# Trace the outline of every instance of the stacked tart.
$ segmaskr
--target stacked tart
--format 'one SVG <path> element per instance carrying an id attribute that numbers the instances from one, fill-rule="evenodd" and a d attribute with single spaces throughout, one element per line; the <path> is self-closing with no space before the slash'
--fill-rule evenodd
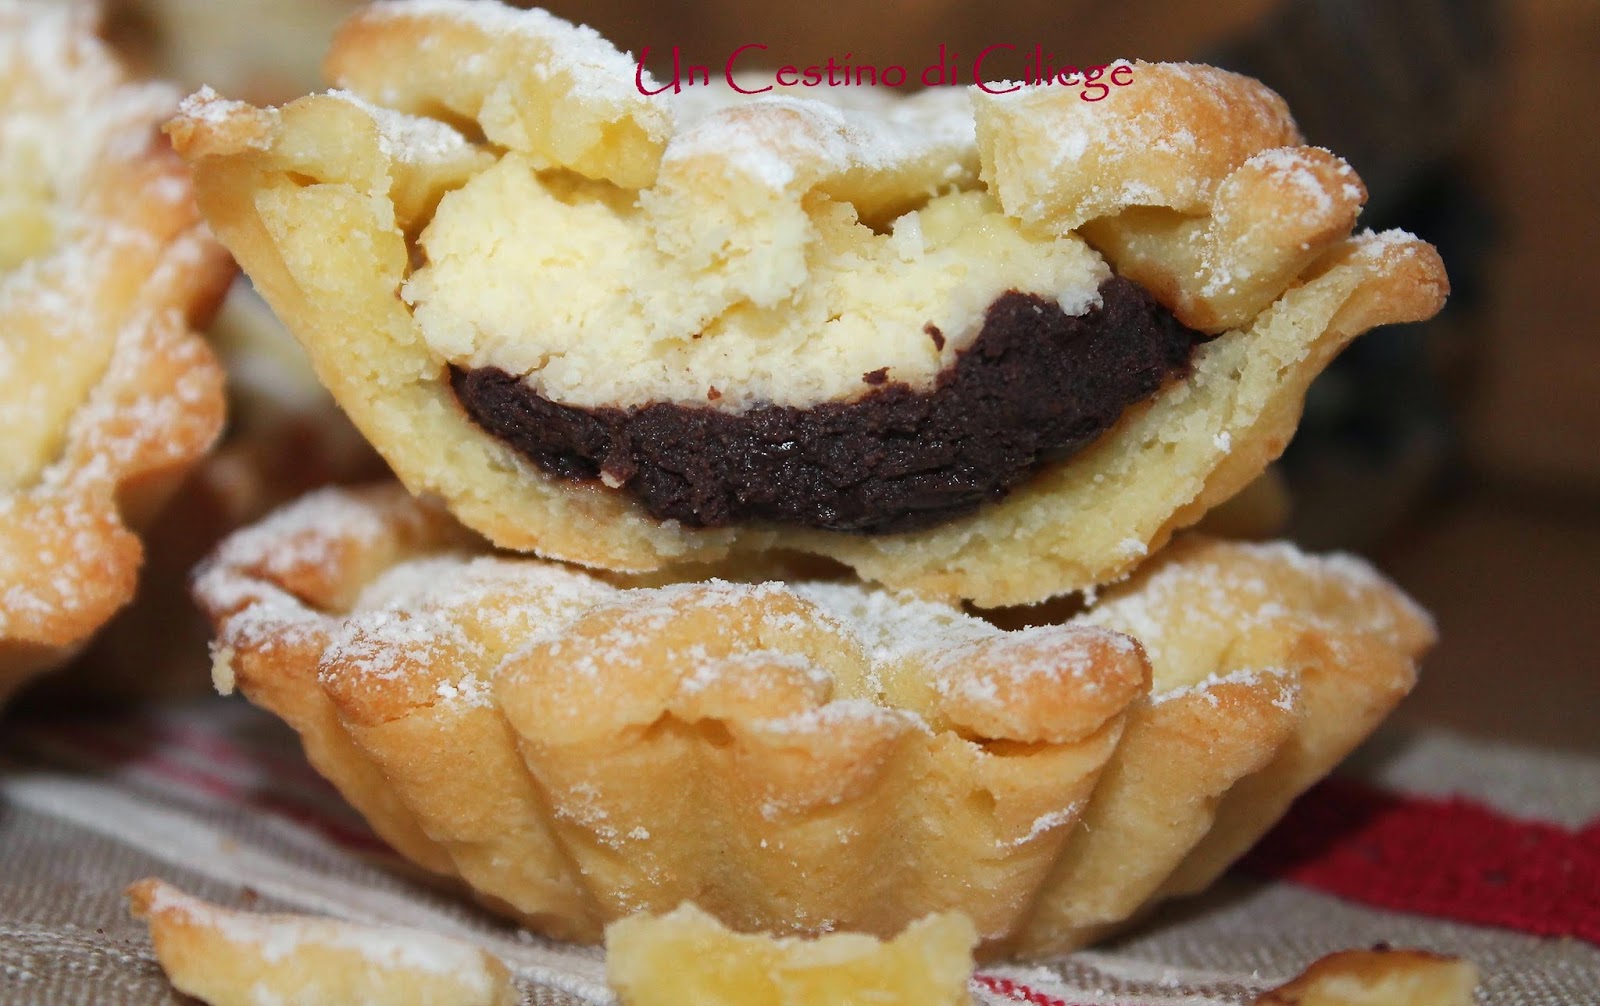
<path id="1" fill-rule="evenodd" d="M 1352 233 L 1365 190 L 1338 156 L 1304 145 L 1282 101 L 1256 82 L 1204 66 L 1131 63 L 1134 83 L 1088 103 L 1073 88 L 939 89 L 910 96 L 700 87 L 646 96 L 630 59 L 586 28 L 479 0 L 404 0 L 365 7 L 341 28 L 326 64 L 334 91 L 263 109 L 201 91 L 169 126 L 206 218 L 310 356 L 320 378 L 405 485 L 312 495 L 226 542 L 196 576 L 196 595 L 216 625 L 215 676 L 291 723 L 314 762 L 398 850 L 542 933 L 592 942 L 610 920 L 692 901 L 736 928 L 798 934 L 848 928 L 887 936 L 931 911 L 965 912 L 990 953 L 1047 953 L 1093 940 L 1158 898 L 1203 888 L 1375 726 L 1409 688 L 1434 631 L 1425 614 L 1359 560 L 1175 534 L 1252 482 L 1292 436 L 1307 384 L 1349 340 L 1377 325 L 1432 316 L 1447 292 L 1438 255 L 1407 233 Z"/>
<path id="2" fill-rule="evenodd" d="M 131 82 L 97 35 L 89 10 L 81 5 L 0 0 L 0 431 L 0 700 L 40 670 L 62 664 L 132 597 L 144 550 L 134 530 L 148 523 L 219 432 L 223 414 L 221 367 L 194 329 L 209 317 L 233 273 L 233 265 L 205 228 L 192 201 L 189 175 L 158 129 L 176 109 L 178 95 L 165 87 Z"/>

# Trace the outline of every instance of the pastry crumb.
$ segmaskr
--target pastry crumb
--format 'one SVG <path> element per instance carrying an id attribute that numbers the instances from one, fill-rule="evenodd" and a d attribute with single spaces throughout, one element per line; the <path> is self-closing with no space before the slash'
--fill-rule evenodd
<path id="1" fill-rule="evenodd" d="M 1425 951 L 1405 949 L 1344 950 L 1318 959 L 1288 983 L 1268 991 L 1255 1000 L 1255 1006 L 1471 1006 L 1480 973 L 1469 961 Z"/>
<path id="2" fill-rule="evenodd" d="M 979 937 L 971 920 L 957 912 L 928 915 L 886 942 L 861 933 L 832 933 L 812 940 L 736 933 L 689 902 L 672 912 L 661 916 L 635 915 L 612 924 L 606 930 L 607 978 L 624 1006 L 741 1006 L 752 1003 L 780 1002 L 788 1006 L 836 1006 L 841 1003 L 868 1002 L 882 1006 L 967 1006 L 971 1001 L 967 987 L 974 968 L 973 950 Z"/>
<path id="3" fill-rule="evenodd" d="M 177 990 L 214 1006 L 250 1006 L 267 1003 L 292 1003 L 298 1006 L 511 1006 L 521 999 L 503 962 L 477 947 L 432 933 L 393 927 L 360 925 L 332 919 L 288 914 L 262 914 L 224 908 L 191 896 L 158 879 L 144 879 L 127 888 L 132 915 L 148 922 L 159 964 Z"/>
<path id="4" fill-rule="evenodd" d="M 212 679 L 214 687 L 218 694 L 226 696 L 234 693 L 236 680 L 232 662 L 234 655 L 233 647 L 218 645 L 213 648 Z"/>

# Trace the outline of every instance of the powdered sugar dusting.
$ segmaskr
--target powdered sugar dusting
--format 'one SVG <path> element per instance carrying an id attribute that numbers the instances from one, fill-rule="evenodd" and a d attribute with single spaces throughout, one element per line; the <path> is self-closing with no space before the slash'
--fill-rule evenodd
<path id="1" fill-rule="evenodd" d="M 1364 560 L 1344 554 L 1310 556 L 1285 541 L 1214 546 L 1229 553 L 1226 558 L 1199 557 L 1184 561 L 1161 562 L 1141 574 L 1135 587 L 1114 589 L 1080 618 L 1083 622 L 1108 627 L 1138 638 L 1152 660 L 1157 692 L 1194 685 L 1193 676 L 1216 649 L 1252 630 L 1288 624 L 1327 631 L 1331 639 L 1345 633 L 1368 633 L 1399 645 L 1415 627 L 1432 625 L 1425 612 L 1395 590 Z"/>
<path id="2" fill-rule="evenodd" d="M 1293 672 L 1283 668 L 1250 668 L 1224 673 L 1213 673 L 1196 682 L 1155 692 L 1151 697 L 1151 705 L 1159 705 L 1189 696 L 1199 696 L 1214 707 L 1219 701 L 1216 689 L 1226 685 L 1257 686 L 1269 679 L 1286 679 L 1283 683 L 1283 698 L 1276 700 L 1282 709 L 1285 700 L 1291 701 L 1298 692 L 1298 683 Z"/>
<path id="3" fill-rule="evenodd" d="M 1274 94 L 1254 82 L 1211 67 L 1189 64 L 1136 62 L 1130 86 L 1112 88 L 1102 101 L 1078 101 L 1070 90 L 1044 85 L 1023 86 L 1005 93 L 973 92 L 972 97 L 993 141 L 985 154 L 985 179 L 1008 213 L 1026 220 L 1066 230 L 1132 206 L 1168 206 L 1190 212 L 1206 205 L 1221 179 L 1198 169 L 1218 141 L 1213 130 L 1198 127 L 1207 122 L 1225 122 L 1240 135 L 1281 136 L 1286 143 L 1293 131 L 1284 107 Z M 1027 137 L 1013 146 L 1009 134 Z"/>
<path id="4" fill-rule="evenodd" d="M 1407 258 L 1420 254 L 1423 248 L 1430 247 L 1414 234 L 1405 230 L 1396 228 L 1378 232 L 1367 229 L 1356 234 L 1353 239 L 1357 250 L 1357 254 L 1369 260 L 1377 260 L 1389 255 L 1396 255 Z"/>
<path id="5" fill-rule="evenodd" d="M 448 673 L 449 668 L 464 667 L 466 671 L 435 684 L 432 697 L 454 707 L 486 707 L 493 704 L 490 680 L 496 666 L 508 651 L 561 631 L 570 621 L 606 598 L 613 589 L 586 572 L 564 566 L 487 556 L 444 554 L 406 561 L 391 567 L 363 589 L 351 612 L 329 631 L 320 661 L 323 666 L 353 673 L 369 685 L 421 672 Z"/>
<path id="6" fill-rule="evenodd" d="M 380 508 L 364 505 L 349 493 L 325 489 L 308 495 L 250 527 L 234 534 L 197 571 L 192 590 L 202 606 L 215 613 L 227 613 L 216 645 L 226 649 L 268 651 L 316 637 L 325 628 L 322 616 L 278 584 L 299 570 L 332 567 L 346 549 L 371 545 L 390 533 L 390 515 Z"/>
<path id="7" fill-rule="evenodd" d="M 221 96 L 209 85 L 204 85 L 197 91 L 185 97 L 179 104 L 178 111 L 182 116 L 215 125 L 222 123 L 239 114 L 251 110 L 253 106 L 241 101 L 226 99 Z"/>
<path id="8" fill-rule="evenodd" d="M 197 592 L 210 608 L 229 608 L 222 645 L 261 644 L 274 632 L 314 631 L 323 667 L 378 687 L 385 681 L 408 687 L 413 701 L 478 707 L 494 703 L 494 678 L 512 657 L 538 645 L 541 665 L 604 688 L 614 676 L 673 674 L 662 701 L 666 710 L 749 709 L 747 724 L 770 735 L 824 733 L 845 722 L 876 731 L 924 730 L 948 716 L 992 736 L 1025 740 L 1050 735 L 1062 714 L 1081 732 L 1084 707 L 1098 709 L 1137 683 L 1143 650 L 1155 668 L 1154 702 L 1198 694 L 1214 702 L 1217 686 L 1293 675 L 1273 666 L 1217 673 L 1209 650 L 1279 619 L 1396 634 L 1393 609 L 1372 599 L 1389 591 L 1371 568 L 1351 557 L 1309 558 L 1286 544 L 1236 545 L 1226 561 L 1200 557 L 1159 565 L 1097 606 L 1062 623 L 1008 632 L 953 607 L 843 581 L 743 584 L 715 580 L 626 589 L 580 569 L 536 560 L 435 549 L 392 564 L 360 588 L 344 613 L 313 612 L 250 571 L 276 570 L 280 577 L 376 546 L 423 513 L 401 495 L 363 499 L 346 491 L 325 489 L 229 541 L 200 577 Z M 685 621 L 739 626 L 734 636 L 684 634 Z M 1334 607 L 1281 592 L 1291 589 L 1345 595 Z M 1300 587 L 1284 576 L 1295 569 L 1310 574 Z M 581 721 L 585 710 L 573 708 L 560 715 Z M 582 618 L 589 627 L 579 634 L 569 631 Z"/>
<path id="9" fill-rule="evenodd" d="M 574 24 L 537 8 L 522 10 L 491 0 L 384 0 L 369 7 L 366 16 L 380 18 L 443 18 L 478 28 L 492 36 L 514 35 L 535 43 L 542 57 L 532 66 L 535 73 L 545 80 L 561 74 L 569 82 L 574 99 L 620 108 L 639 105 L 646 101 L 635 83 L 635 63 L 630 53 L 621 52 L 592 28 Z M 645 88 L 654 88 L 654 82 L 646 73 L 643 78 Z"/>
<path id="10" fill-rule="evenodd" d="M 1315 167 L 1316 161 L 1308 150 L 1295 147 L 1281 147 L 1258 152 L 1246 161 L 1247 166 L 1267 169 L 1296 194 L 1306 215 L 1319 219 L 1327 217 L 1334 209 L 1333 195 L 1325 186 Z"/>
<path id="11" fill-rule="evenodd" d="M 30 484 L 0 498 L 0 521 L 17 521 L 12 531 L 26 547 L 0 550 L 0 634 L 19 633 L 46 640 L 60 631 L 46 626 L 125 599 L 111 596 L 123 587 L 120 566 L 138 560 L 118 543 L 124 533 L 117 515 L 116 490 L 124 479 L 150 469 L 176 468 L 195 458 L 216 434 L 220 377 L 200 341 L 185 330 L 175 311 L 171 317 L 137 316 L 114 333 L 106 368 L 92 384 L 87 399 L 72 411 L 55 457 Z M 9 431 L 20 440 L 29 430 L 20 422 Z M 165 383 L 149 379 L 152 371 L 171 375 Z"/>
<path id="12" fill-rule="evenodd" d="M 128 83 L 110 51 L 95 37 L 89 5 L 10 1 L 0 4 L 0 318 L 6 331 L 0 345 L 0 490 L 28 485 L 54 454 L 81 389 L 92 386 L 93 371 L 105 366 L 127 318 L 109 310 L 101 298 L 87 295 L 133 279 L 151 285 L 163 276 L 145 276 L 196 252 L 184 235 L 166 243 L 109 199 L 174 205 L 188 200 L 188 187 L 181 178 L 141 169 L 158 139 L 157 126 L 176 104 L 176 93 L 167 87 Z M 145 188 L 134 188 L 123 176 L 136 171 Z M 113 196 L 105 191 L 108 186 L 126 187 Z M 147 315 L 136 320 L 141 327 L 152 323 Z"/>
<path id="13" fill-rule="evenodd" d="M 1009 708 L 1026 692 L 984 676 L 998 672 L 1038 687 L 1065 687 L 1076 693 L 1100 688 L 1098 666 L 1107 653 L 1134 653 L 1133 641 L 1096 627 L 1052 626 L 1007 633 L 955 608 L 849 583 L 741 584 L 711 581 L 625 590 L 580 569 L 535 560 L 437 550 L 394 562 L 354 593 L 345 611 L 315 611 L 278 586 L 310 571 L 320 579 L 410 536 L 423 514 L 402 497 L 363 497 L 345 490 L 322 490 L 227 541 L 197 576 L 196 594 L 209 610 L 226 612 L 219 648 L 234 649 L 312 642 L 324 674 L 337 674 L 342 687 L 406 688 L 411 701 L 469 706 L 493 704 L 493 678 L 511 657 L 536 644 L 570 676 L 597 679 L 658 662 L 667 639 L 686 669 L 673 687 L 682 702 L 707 694 L 735 697 L 745 688 L 783 688 L 790 711 L 765 714 L 758 726 L 770 734 L 814 732 L 847 721 L 879 730 L 927 729 L 919 709 L 896 708 L 903 693 L 885 682 L 905 666 L 918 667 L 944 695 L 963 691 Z M 698 613 L 755 622 L 756 635 L 731 651 L 671 635 L 682 620 Z M 602 616 L 603 631 L 570 638 L 568 628 L 584 616 Z M 1003 646 L 1000 660 L 969 661 L 973 646 Z M 859 653 L 860 670 L 837 680 L 834 675 L 849 652 Z"/>
<path id="14" fill-rule="evenodd" d="M 988 643 L 990 659 L 979 659 L 972 644 L 941 649 L 931 663 L 935 690 L 968 710 L 1009 711 L 1016 718 L 1031 719 L 1036 711 L 1026 707 L 1026 696 L 1061 694 L 1082 697 L 1101 692 L 1109 665 L 1123 666 L 1114 655 L 1133 656 L 1139 646 L 1127 636 L 1100 628 L 1072 623 L 1044 626 L 1000 634 Z"/>
<path id="15" fill-rule="evenodd" d="M 329 96 L 353 105 L 367 113 L 378 127 L 380 148 L 385 155 L 393 159 L 416 164 L 445 161 L 468 150 L 471 144 L 457 130 L 440 121 L 401 113 L 372 104 L 350 91 L 335 90 L 328 92 Z"/>
<path id="16" fill-rule="evenodd" d="M 1083 807 L 1082 803 L 1074 802 L 1060 809 L 1044 813 L 1035 819 L 1026 833 L 1004 844 L 1014 847 L 1020 847 L 1049 832 L 1074 823 L 1081 814 Z"/>
<path id="17" fill-rule="evenodd" d="M 829 96 L 828 101 L 776 92 L 748 99 L 725 87 L 714 86 L 700 91 L 686 91 L 672 100 L 680 128 L 668 146 L 663 162 L 715 160 L 774 190 L 817 185 L 855 173 L 918 172 L 931 190 L 971 176 L 976 163 L 975 128 L 969 99 L 956 89 L 933 89 L 909 98 L 885 97 L 874 94 Z"/>
<path id="18" fill-rule="evenodd" d="M 892 730 L 909 729 L 926 730 L 926 726 L 919 717 L 905 710 L 888 708 L 873 701 L 861 699 L 841 699 L 807 710 L 785 716 L 760 720 L 760 729 L 769 734 L 830 733 L 832 728 L 842 722 L 876 724 Z"/>
<path id="19" fill-rule="evenodd" d="M 297 569 L 330 565 L 344 549 L 366 547 L 391 534 L 392 511 L 363 505 L 349 494 L 335 490 L 319 490 L 303 497 L 293 505 L 277 510 L 258 523 L 229 537 L 217 554 L 213 566 L 247 567 L 273 577 L 285 577 Z"/>
<path id="20" fill-rule="evenodd" d="M 936 643 L 945 646 L 994 638 L 1002 633 L 987 622 L 967 615 L 954 607 L 846 583 L 807 583 L 793 585 L 791 589 L 800 597 L 814 605 L 847 629 L 875 664 L 895 662 Z"/>

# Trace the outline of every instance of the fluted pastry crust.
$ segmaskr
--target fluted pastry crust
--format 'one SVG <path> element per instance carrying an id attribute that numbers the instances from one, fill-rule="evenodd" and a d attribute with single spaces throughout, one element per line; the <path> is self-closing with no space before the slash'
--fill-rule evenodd
<path id="1" fill-rule="evenodd" d="M 149 519 L 190 465 L 210 446 L 222 423 L 222 373 L 210 351 L 190 328 L 208 318 L 234 270 L 193 206 L 188 173 L 156 129 L 177 103 L 166 87 L 130 83 L 95 34 L 86 6 L 5 0 L 0 3 L 0 121 L 8 135 L 0 153 L 0 416 L 0 649 L 0 698 L 34 674 L 67 658 L 132 595 L 143 550 L 132 529 Z"/>
<path id="2" fill-rule="evenodd" d="M 1059 87 L 992 96 L 945 89 L 902 100 L 851 94 L 837 106 L 785 94 L 747 103 L 723 90 L 645 97 L 634 88 L 631 63 L 600 39 L 537 11 L 522 15 L 490 3 L 413 0 L 365 9 L 338 34 L 327 67 L 339 91 L 268 110 L 197 95 L 170 129 L 195 172 L 206 216 L 313 357 L 320 376 L 410 489 L 442 498 L 459 518 L 503 546 L 611 570 L 639 572 L 783 547 L 831 557 L 892 588 L 993 606 L 1026 603 L 1116 579 L 1258 475 L 1293 435 L 1307 384 L 1346 343 L 1372 326 L 1432 316 L 1447 290 L 1433 247 L 1401 232 L 1350 234 L 1365 191 L 1347 165 L 1326 151 L 1304 146 L 1281 100 L 1256 82 L 1204 66 L 1135 63 L 1133 83 L 1092 104 Z M 762 525 L 693 529 L 653 518 L 623 491 L 551 476 L 466 416 L 446 381 L 446 365 L 497 365 L 562 402 L 591 406 L 687 401 L 722 410 L 764 400 L 802 405 L 862 392 L 863 370 L 918 388 L 932 382 L 974 336 L 983 308 L 1008 285 L 1083 309 L 1112 268 L 1136 280 L 1192 327 L 1219 334 L 1194 354 L 1192 375 L 1132 409 L 1083 453 L 1044 466 L 1002 499 L 928 529 L 875 536 Z"/>
<path id="3" fill-rule="evenodd" d="M 1092 940 L 1157 897 L 1190 889 L 1243 851 L 1295 795 L 1331 767 L 1412 684 L 1415 660 L 1433 639 L 1426 615 L 1353 558 L 1310 559 L 1284 545 L 1232 545 L 1195 538 L 1175 544 L 1080 617 L 1009 632 L 959 610 L 848 583 L 695 581 L 648 588 L 539 560 L 493 553 L 439 511 L 390 488 L 318 493 L 229 540 L 197 576 L 196 595 L 216 623 L 216 676 L 293 725 L 317 766 L 397 849 L 427 868 L 465 880 L 485 902 L 552 936 L 594 941 L 607 921 L 692 900 L 736 928 L 794 934 L 849 928 L 888 936 L 929 911 L 960 910 L 976 923 L 987 953 L 1053 951 Z"/>

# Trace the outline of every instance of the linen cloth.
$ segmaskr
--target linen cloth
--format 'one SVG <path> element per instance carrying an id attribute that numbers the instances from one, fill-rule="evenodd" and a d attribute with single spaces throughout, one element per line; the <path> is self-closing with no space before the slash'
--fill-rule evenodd
<path id="1" fill-rule="evenodd" d="M 1170 905 L 1112 944 L 1040 964 L 984 966 L 971 984 L 974 1001 L 989 1006 L 1215 1006 L 1244 1003 L 1325 953 L 1382 942 L 1466 956 L 1485 974 L 1479 1002 L 1520 1006 L 1600 1003 L 1600 759 L 1508 747 L 1443 734 L 1381 735 L 1331 781 L 1309 793 L 1251 856 L 1205 896 Z M 128 917 L 121 891 L 134 880 L 153 874 L 218 903 L 413 926 L 466 939 L 498 954 L 514 968 L 529 1006 L 591 1006 L 610 1003 L 600 951 L 548 942 L 503 924 L 391 853 L 306 764 L 291 733 L 275 720 L 237 701 L 220 699 L 94 718 L 0 721 L 0 1003 L 17 1006 L 73 1003 L 180 1004 L 155 961 L 144 927 Z"/>

